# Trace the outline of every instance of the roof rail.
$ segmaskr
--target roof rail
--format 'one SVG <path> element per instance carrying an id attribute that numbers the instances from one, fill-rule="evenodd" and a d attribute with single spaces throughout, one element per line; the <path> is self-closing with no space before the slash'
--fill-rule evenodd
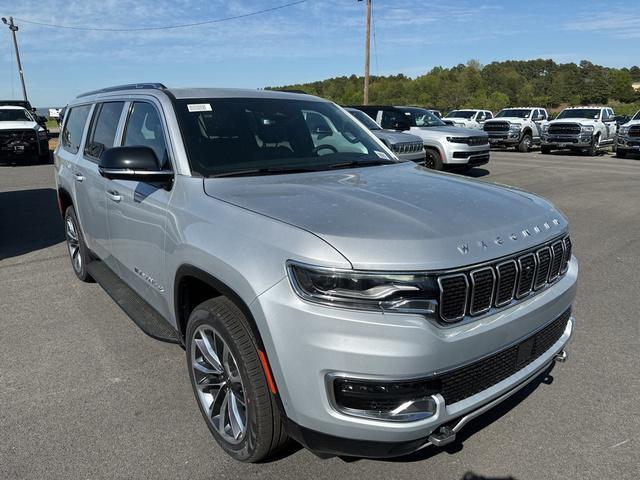
<path id="1" fill-rule="evenodd" d="M 76 98 L 79 98 L 101 93 L 113 92 L 118 91 L 126 90 L 149 89 L 156 89 L 163 90 L 167 88 L 166 86 L 161 83 L 142 83 L 128 84 L 109 87 L 104 88 L 83 93 L 77 96 Z"/>

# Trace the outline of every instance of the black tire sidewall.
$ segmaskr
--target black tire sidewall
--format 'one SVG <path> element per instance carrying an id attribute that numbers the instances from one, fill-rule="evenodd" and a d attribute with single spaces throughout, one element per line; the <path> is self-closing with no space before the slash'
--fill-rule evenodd
<path id="1" fill-rule="evenodd" d="M 518 151 L 523 152 L 528 152 L 531 146 L 532 140 L 532 136 L 527 133 L 523 135 L 523 136 L 517 147 Z M 529 139 L 528 143 L 524 140 Z"/>
<path id="2" fill-rule="evenodd" d="M 431 156 L 433 159 L 433 167 L 427 166 L 427 168 L 434 170 L 439 171 L 443 170 L 444 165 L 440 153 L 434 148 L 427 148 L 426 153 L 427 157 Z"/>
<path id="3" fill-rule="evenodd" d="M 267 385 L 255 385 L 247 369 L 246 350 L 241 352 L 233 335 L 230 331 L 228 325 L 213 311 L 209 308 L 214 299 L 197 306 L 190 315 L 187 327 L 185 341 L 187 364 L 192 388 L 200 411 L 209 429 L 217 443 L 232 457 L 240 461 L 254 461 L 259 446 L 260 427 L 257 416 L 257 409 L 261 407 L 261 401 L 255 389 L 260 388 L 267 389 Z M 207 413 L 199 401 L 191 364 L 191 353 L 194 347 L 192 340 L 195 330 L 202 325 L 206 325 L 216 330 L 224 340 L 234 357 L 242 379 L 247 407 L 247 432 L 244 439 L 237 445 L 229 443 L 222 438 L 209 420 Z M 251 363 L 259 362 L 256 345 L 252 342 L 254 358 Z M 240 335 L 251 337 L 248 332 L 244 331 Z M 265 399 L 269 401 L 268 395 Z"/>

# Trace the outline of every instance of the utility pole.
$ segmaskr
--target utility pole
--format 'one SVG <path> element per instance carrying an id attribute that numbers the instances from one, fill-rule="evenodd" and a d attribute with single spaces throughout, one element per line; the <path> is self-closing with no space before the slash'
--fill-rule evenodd
<path id="1" fill-rule="evenodd" d="M 365 49 L 365 58 L 364 81 L 364 87 L 363 104 L 367 105 L 369 101 L 369 78 L 370 56 L 370 41 L 371 19 L 372 0 L 366 0 L 367 4 L 366 19 Z"/>
<path id="2" fill-rule="evenodd" d="M 18 26 L 14 24 L 14 19 L 10 16 L 8 22 L 5 17 L 2 17 L 2 22 L 9 27 L 12 33 L 13 40 L 16 56 L 17 64 L 20 76 L 23 94 L 23 98 L 26 102 L 28 100 L 27 95 L 23 72 L 21 63 L 17 41 L 16 34 L 18 30 Z"/>

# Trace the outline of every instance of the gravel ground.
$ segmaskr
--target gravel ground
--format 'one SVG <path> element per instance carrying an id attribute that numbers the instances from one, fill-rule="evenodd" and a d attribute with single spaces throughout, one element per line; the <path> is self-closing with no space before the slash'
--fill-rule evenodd
<path id="1" fill-rule="evenodd" d="M 271 463 L 256 465 L 239 464 L 227 457 L 213 441 L 198 411 L 188 381 L 183 351 L 177 346 L 158 342 L 142 334 L 99 286 L 76 281 L 68 260 L 56 204 L 52 166 L 0 166 L 0 327 L 0 479 L 121 478 L 221 479 L 226 478 L 369 478 L 444 479 L 481 478 L 504 479 L 637 479 L 640 471 L 640 340 L 638 314 L 640 307 L 640 159 L 532 153 L 494 152 L 490 164 L 469 174 L 482 180 L 512 185 L 541 194 L 554 202 L 571 220 L 574 251 L 580 262 L 580 285 L 574 313 L 578 321 L 567 362 L 551 371 L 552 383 L 535 382 L 512 399 L 466 426 L 458 442 L 445 450 L 426 449 L 414 455 L 393 460 L 341 459 L 322 460 L 295 446 Z"/>

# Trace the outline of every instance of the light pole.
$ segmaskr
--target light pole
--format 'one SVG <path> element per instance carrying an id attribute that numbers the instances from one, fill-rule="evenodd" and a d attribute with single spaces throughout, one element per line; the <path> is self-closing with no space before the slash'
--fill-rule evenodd
<path id="1" fill-rule="evenodd" d="M 364 85 L 363 104 L 367 105 L 369 101 L 369 78 L 370 56 L 370 40 L 371 20 L 371 16 L 372 0 L 366 0 L 367 4 L 366 21 L 365 46 L 365 58 L 364 81 Z"/>
<path id="2" fill-rule="evenodd" d="M 2 22 L 9 27 L 12 33 L 13 40 L 16 56 L 17 64 L 20 76 L 23 94 L 23 100 L 28 101 L 26 89 L 22 67 L 19 52 L 16 35 L 16 33 L 18 30 L 18 26 L 14 24 L 14 20 L 13 17 L 9 17 L 8 21 L 5 17 L 2 17 Z"/>

